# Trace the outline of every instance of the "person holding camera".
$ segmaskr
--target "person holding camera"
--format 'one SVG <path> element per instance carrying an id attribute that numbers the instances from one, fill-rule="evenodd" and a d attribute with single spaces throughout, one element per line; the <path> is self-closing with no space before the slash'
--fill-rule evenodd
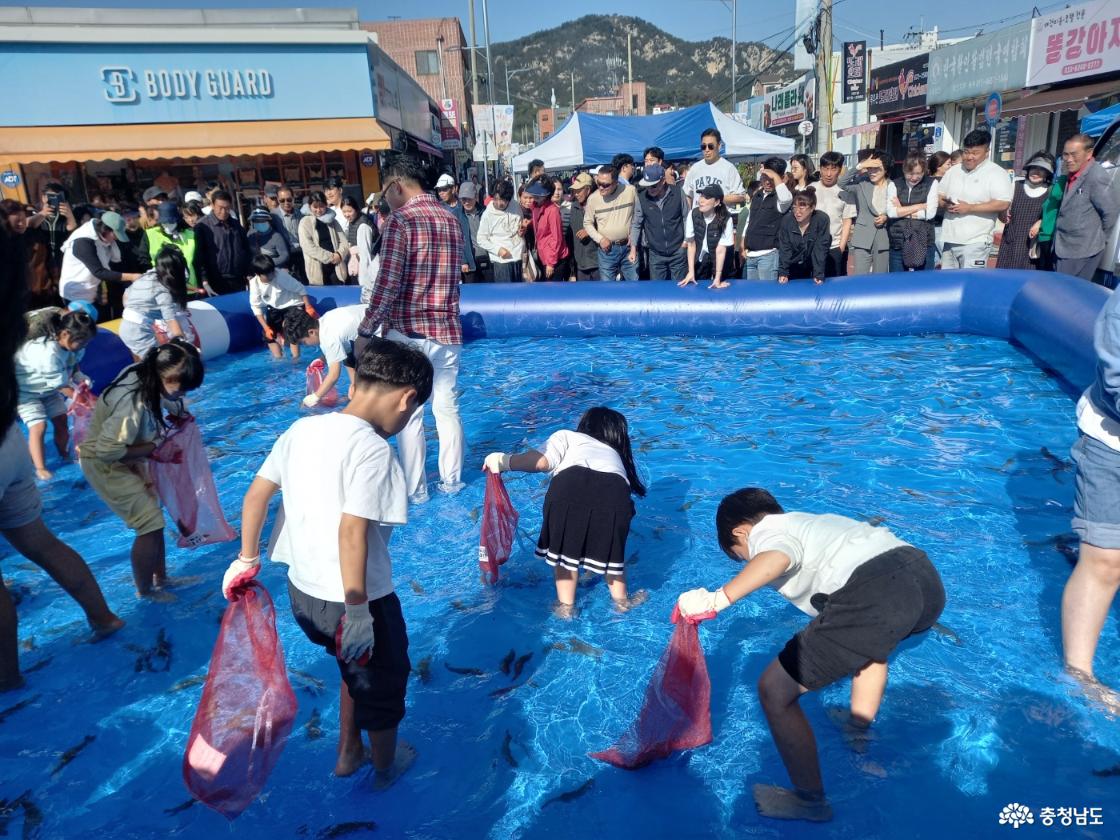
<path id="1" fill-rule="evenodd" d="M 39 211 L 28 217 L 25 238 L 29 255 L 33 257 L 29 263 L 30 308 L 36 308 L 58 304 L 58 289 L 62 263 L 62 248 L 69 235 L 79 227 L 62 185 L 56 182 L 50 182 L 45 185 L 41 194 Z"/>

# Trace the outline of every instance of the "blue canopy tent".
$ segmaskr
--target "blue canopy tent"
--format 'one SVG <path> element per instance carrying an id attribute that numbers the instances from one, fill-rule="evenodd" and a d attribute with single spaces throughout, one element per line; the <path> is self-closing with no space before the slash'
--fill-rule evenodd
<path id="1" fill-rule="evenodd" d="M 1094 137 L 1102 135 L 1107 128 L 1120 117 L 1120 103 L 1118 103 L 1082 118 L 1080 126 L 1081 132 Z"/>
<path id="2" fill-rule="evenodd" d="M 576 112 L 546 141 L 512 159 L 514 172 L 527 172 L 530 160 L 541 159 L 548 170 L 560 170 L 607 163 L 618 153 L 625 152 L 640 160 L 645 148 L 655 146 L 662 148 L 668 160 L 694 160 L 699 158 L 700 135 L 704 129 L 715 127 L 720 131 L 724 145 L 723 156 L 731 158 L 768 155 L 789 156 L 795 152 L 795 141 L 746 126 L 725 115 L 709 102 L 686 109 L 657 115 L 641 117 L 606 116 Z"/>

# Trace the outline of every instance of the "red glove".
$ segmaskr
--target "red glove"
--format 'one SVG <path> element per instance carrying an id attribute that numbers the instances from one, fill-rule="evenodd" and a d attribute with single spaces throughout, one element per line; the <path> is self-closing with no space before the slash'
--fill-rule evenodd
<path id="1" fill-rule="evenodd" d="M 310 302 L 307 302 L 304 307 L 306 313 L 312 318 L 317 320 L 319 316 L 318 312 Z"/>
<path id="2" fill-rule="evenodd" d="M 270 342 L 275 340 L 275 334 L 274 330 L 267 325 L 263 327 L 264 334 L 267 340 Z"/>

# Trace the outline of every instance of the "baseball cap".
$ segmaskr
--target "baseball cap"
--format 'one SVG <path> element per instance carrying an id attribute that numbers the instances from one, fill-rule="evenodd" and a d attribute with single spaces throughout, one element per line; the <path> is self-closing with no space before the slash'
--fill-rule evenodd
<path id="1" fill-rule="evenodd" d="M 271 222 L 271 213 L 267 208 L 258 206 L 259 207 L 254 208 L 250 215 L 250 222 Z"/>
<path id="2" fill-rule="evenodd" d="M 75 300 L 70 302 L 68 306 L 69 311 L 74 312 L 85 312 L 95 323 L 98 318 L 98 313 L 94 304 L 88 301 Z"/>
<path id="3" fill-rule="evenodd" d="M 580 189 L 594 187 L 594 183 L 591 177 L 586 173 L 578 173 L 572 180 L 570 186 L 570 190 L 574 192 Z"/>
<path id="4" fill-rule="evenodd" d="M 188 203 L 194 201 L 199 203 L 203 203 L 204 199 L 200 192 L 194 190 L 190 191 L 187 191 L 184 196 L 184 203 Z"/>
<path id="5" fill-rule="evenodd" d="M 140 212 L 138 208 L 132 205 L 125 205 L 120 207 L 118 212 L 125 218 L 134 218 L 139 216 Z"/>
<path id="6" fill-rule="evenodd" d="M 466 182 L 459 187 L 458 194 L 459 198 L 473 199 L 471 200 L 477 199 L 479 191 L 478 186 L 470 182 Z"/>
<path id="7" fill-rule="evenodd" d="M 531 196 L 536 197 L 547 197 L 552 195 L 552 191 L 547 188 L 544 184 L 537 180 L 535 180 L 526 188 L 525 192 Z"/>
<path id="8" fill-rule="evenodd" d="M 143 201 L 146 202 L 153 200 L 161 196 L 165 199 L 167 198 L 167 194 L 165 190 L 157 186 L 153 185 L 145 190 L 142 195 Z"/>
<path id="9" fill-rule="evenodd" d="M 123 219 L 119 213 L 112 211 L 101 214 L 100 222 L 113 231 L 120 239 L 127 239 L 128 233 Z"/>
<path id="10" fill-rule="evenodd" d="M 638 185 L 645 187 L 652 186 L 659 183 L 664 177 L 665 173 L 664 167 L 658 164 L 652 164 L 645 167 L 641 178 Z"/>
<path id="11" fill-rule="evenodd" d="M 722 187 L 718 184 L 713 183 L 707 185 L 698 191 L 698 194 L 707 198 L 723 200 L 724 194 Z"/>
<path id="12" fill-rule="evenodd" d="M 180 214 L 176 203 L 172 201 L 164 201 L 159 206 L 159 214 L 158 218 L 160 224 L 178 223 L 180 220 Z"/>
<path id="13" fill-rule="evenodd" d="M 440 175 L 435 186 L 436 190 L 443 189 L 449 187 L 454 187 L 455 183 L 454 178 L 449 174 L 445 173 Z"/>

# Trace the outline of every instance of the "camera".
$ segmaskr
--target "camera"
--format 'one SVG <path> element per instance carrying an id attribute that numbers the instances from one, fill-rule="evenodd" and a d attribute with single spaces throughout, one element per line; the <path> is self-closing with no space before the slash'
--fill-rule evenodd
<path id="1" fill-rule="evenodd" d="M 48 207 L 53 211 L 57 213 L 61 204 L 65 197 L 63 193 L 59 192 L 48 192 L 46 196 Z"/>

